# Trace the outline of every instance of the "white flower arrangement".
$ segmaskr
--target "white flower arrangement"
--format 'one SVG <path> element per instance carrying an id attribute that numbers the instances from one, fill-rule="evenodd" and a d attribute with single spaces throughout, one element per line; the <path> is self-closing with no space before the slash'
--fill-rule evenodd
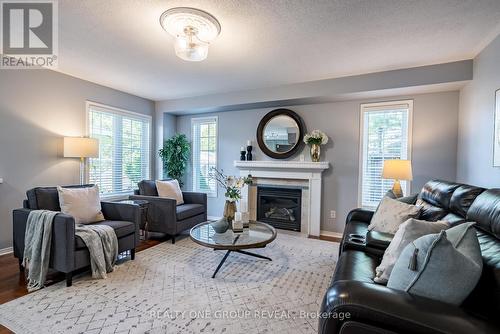
<path id="1" fill-rule="evenodd" d="M 327 135 L 323 132 L 320 130 L 318 130 L 317 129 L 312 131 L 312 132 L 305 135 L 303 140 L 307 145 L 311 145 L 315 144 L 319 145 L 323 145 L 327 144 L 329 139 Z"/>

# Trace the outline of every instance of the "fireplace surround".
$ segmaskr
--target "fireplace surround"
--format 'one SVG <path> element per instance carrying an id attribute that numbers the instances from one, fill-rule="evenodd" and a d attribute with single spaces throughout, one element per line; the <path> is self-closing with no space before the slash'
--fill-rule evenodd
<path id="1" fill-rule="evenodd" d="M 240 170 L 240 176 L 245 176 L 252 175 L 253 181 L 252 185 L 243 187 L 241 202 L 245 203 L 250 213 L 250 219 L 256 219 L 257 206 L 257 186 L 288 187 L 301 188 L 302 192 L 301 203 L 301 232 L 311 237 L 320 237 L 320 232 L 322 209 L 322 173 L 329 168 L 329 162 L 325 161 L 321 162 L 299 161 L 285 161 L 267 160 L 265 161 L 234 161 L 234 166 Z"/>

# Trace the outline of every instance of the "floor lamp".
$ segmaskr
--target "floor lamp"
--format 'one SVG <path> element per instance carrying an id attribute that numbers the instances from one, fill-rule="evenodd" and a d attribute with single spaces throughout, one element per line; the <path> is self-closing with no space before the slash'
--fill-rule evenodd
<path id="1" fill-rule="evenodd" d="M 403 192 L 401 187 L 400 180 L 412 180 L 412 169 L 410 160 L 402 160 L 397 159 L 393 160 L 385 160 L 383 166 L 382 178 L 387 179 L 394 179 L 394 184 L 392 190 L 395 196 L 398 198 L 403 196 Z"/>
<path id="2" fill-rule="evenodd" d="M 73 158 L 80 158 L 80 184 L 85 184 L 85 158 L 99 158 L 99 144 L 98 140 L 93 138 L 77 137 L 64 137 L 64 157 Z"/>

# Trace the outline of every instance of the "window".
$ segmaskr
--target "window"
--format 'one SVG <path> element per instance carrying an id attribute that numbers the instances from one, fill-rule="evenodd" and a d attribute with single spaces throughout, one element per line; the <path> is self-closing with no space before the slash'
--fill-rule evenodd
<path id="1" fill-rule="evenodd" d="M 218 117 L 205 117 L 203 118 L 193 118 L 191 123 L 192 131 L 192 135 L 193 167 L 192 171 L 193 185 L 193 191 L 202 192 L 206 193 L 212 197 L 217 197 L 217 185 L 215 181 L 208 176 L 211 168 L 217 167 L 217 134 L 218 130 L 217 125 Z"/>
<path id="2" fill-rule="evenodd" d="M 411 159 L 410 155 L 411 151 L 411 122 L 412 118 L 413 100 L 381 103 L 363 104 L 361 106 L 360 175 L 359 203 L 361 207 L 371 208 L 375 208 L 388 190 L 392 188 L 393 180 L 383 179 L 381 178 L 384 160 L 393 159 Z M 404 193 L 408 194 L 410 185 L 408 181 L 401 181 L 401 185 Z"/>
<path id="3" fill-rule="evenodd" d="M 89 183 L 97 184 L 102 195 L 107 196 L 126 194 L 131 192 L 137 187 L 137 183 L 143 179 L 148 179 L 150 174 L 150 141 L 151 117 L 93 103 L 87 103 L 88 135 L 99 140 L 99 158 L 89 159 L 87 176 Z"/>

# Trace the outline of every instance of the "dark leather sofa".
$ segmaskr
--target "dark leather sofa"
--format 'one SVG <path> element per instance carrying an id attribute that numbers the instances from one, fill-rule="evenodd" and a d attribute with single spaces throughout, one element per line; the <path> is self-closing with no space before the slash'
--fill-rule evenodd
<path id="1" fill-rule="evenodd" d="M 128 197 L 133 200 L 145 200 L 149 202 L 148 211 L 148 232 L 158 232 L 170 235 L 173 245 L 177 235 L 182 232 L 189 229 L 198 224 L 207 221 L 207 193 L 187 192 L 183 191 L 184 204 L 178 206 L 175 199 L 165 198 L 159 197 L 155 181 L 153 180 L 144 180 L 138 183 L 138 190 L 134 191 L 135 195 Z"/>
<path id="2" fill-rule="evenodd" d="M 59 212 L 54 219 L 53 225 L 51 249 L 49 268 L 65 273 L 67 286 L 72 286 L 73 271 L 90 266 L 90 254 L 82 239 L 75 235 L 75 222 L 73 217 Z M 135 257 L 135 249 L 139 242 L 139 226 L 141 219 L 141 212 L 137 205 L 112 202 L 101 202 L 102 212 L 106 220 L 96 223 L 110 226 L 115 230 L 118 240 L 119 253 L 130 251 L 132 261 Z M 31 210 L 43 210 L 61 211 L 56 187 L 38 187 L 27 191 L 27 198 L 24 202 L 22 209 L 13 210 L 13 240 L 14 256 L 19 259 L 20 270 L 23 270 L 22 261 L 24 250 L 26 222 Z M 87 187 L 92 185 L 76 186 L 67 186 L 71 188 Z"/>
<path id="3" fill-rule="evenodd" d="M 427 183 L 418 195 L 417 204 L 423 206 L 422 219 L 435 221 L 441 219 L 449 221 L 451 226 L 467 221 L 477 221 L 476 228 L 484 262 L 482 277 L 474 290 L 460 307 L 413 295 L 374 283 L 375 269 L 379 264 L 385 249 L 392 239 L 393 235 L 366 231 L 374 212 L 358 209 L 349 212 L 340 249 L 340 256 L 330 286 L 325 295 L 321 309 L 322 313 L 319 322 L 319 333 L 342 333 L 347 334 L 364 333 L 500 333 L 500 189 L 485 189 L 468 185 L 436 180 Z"/>

